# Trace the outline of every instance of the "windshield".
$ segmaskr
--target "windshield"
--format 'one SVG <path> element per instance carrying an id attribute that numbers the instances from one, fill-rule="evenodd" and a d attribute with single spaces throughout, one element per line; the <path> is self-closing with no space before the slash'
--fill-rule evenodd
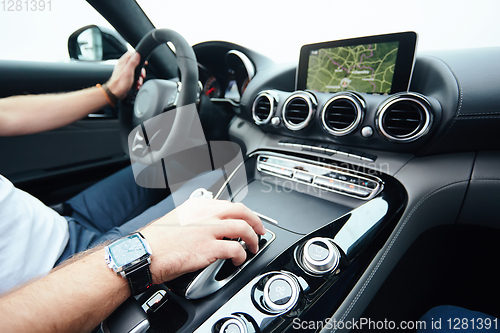
<path id="1" fill-rule="evenodd" d="M 233 42 L 262 53 L 277 62 L 298 61 L 300 47 L 304 44 L 387 33 L 407 31 L 416 31 L 419 35 L 417 52 L 436 50 L 500 46 L 498 15 L 500 11 L 500 0 L 463 1 L 459 0 L 424 0 L 412 1 L 390 0 L 371 1 L 359 0 L 355 2 L 324 0 L 320 1 L 267 1 L 260 0 L 248 1 L 220 0 L 211 2 L 188 0 L 178 1 L 136 0 L 157 28 L 169 28 L 175 30 L 185 37 L 190 44 L 213 40 L 221 40 Z"/>

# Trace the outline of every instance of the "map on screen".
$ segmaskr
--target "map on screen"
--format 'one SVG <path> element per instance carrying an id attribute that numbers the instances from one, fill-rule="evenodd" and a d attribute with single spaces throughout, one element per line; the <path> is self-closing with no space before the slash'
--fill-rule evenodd
<path id="1" fill-rule="evenodd" d="M 396 61 L 398 52 L 399 42 L 393 42 L 377 43 L 330 48 L 322 48 L 310 51 L 309 55 L 306 88 L 310 90 L 321 92 L 337 92 L 350 90 L 359 92 L 387 94 L 391 92 L 391 88 L 393 80 Z"/>

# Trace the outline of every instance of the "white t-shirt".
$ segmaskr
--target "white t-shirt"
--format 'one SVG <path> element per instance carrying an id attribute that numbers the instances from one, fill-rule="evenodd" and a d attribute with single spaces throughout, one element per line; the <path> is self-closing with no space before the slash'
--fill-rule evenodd
<path id="1" fill-rule="evenodd" d="M 0 175 L 0 295 L 38 276 L 46 275 L 52 268 L 64 250 L 69 238 L 68 224 L 66 219 L 31 195 L 13 186 L 11 182 L 4 177 Z"/>

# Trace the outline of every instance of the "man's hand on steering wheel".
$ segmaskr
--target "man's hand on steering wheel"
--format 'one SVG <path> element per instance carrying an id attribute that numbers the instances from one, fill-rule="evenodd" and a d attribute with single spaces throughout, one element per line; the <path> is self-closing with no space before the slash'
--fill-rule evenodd
<path id="1" fill-rule="evenodd" d="M 111 77 L 106 84 L 112 93 L 120 100 L 126 97 L 127 93 L 131 88 L 134 82 L 134 73 L 135 69 L 139 64 L 141 60 L 140 54 L 136 52 L 131 52 L 129 51 L 122 56 L 119 60 L 117 64 L 114 69 Z M 142 85 L 146 76 L 146 72 L 144 67 L 141 72 L 141 75 L 135 84 L 138 90 Z"/>

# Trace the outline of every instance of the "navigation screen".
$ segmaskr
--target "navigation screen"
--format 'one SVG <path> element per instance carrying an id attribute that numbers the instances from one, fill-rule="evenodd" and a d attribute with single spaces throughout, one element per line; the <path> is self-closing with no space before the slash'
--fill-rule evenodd
<path id="1" fill-rule="evenodd" d="M 297 79 L 297 89 L 328 93 L 333 93 L 345 91 L 353 91 L 365 93 L 388 94 L 408 90 L 411 74 L 413 67 L 417 36 L 413 31 L 393 34 L 364 37 L 360 38 L 304 45 L 301 49 Z"/>
<path id="2" fill-rule="evenodd" d="M 393 78 L 398 51 L 399 42 L 390 42 L 331 48 L 323 48 L 310 51 L 308 65 L 306 89 L 321 92 L 337 92 L 349 90 L 354 91 L 387 94 L 391 92 Z"/>

